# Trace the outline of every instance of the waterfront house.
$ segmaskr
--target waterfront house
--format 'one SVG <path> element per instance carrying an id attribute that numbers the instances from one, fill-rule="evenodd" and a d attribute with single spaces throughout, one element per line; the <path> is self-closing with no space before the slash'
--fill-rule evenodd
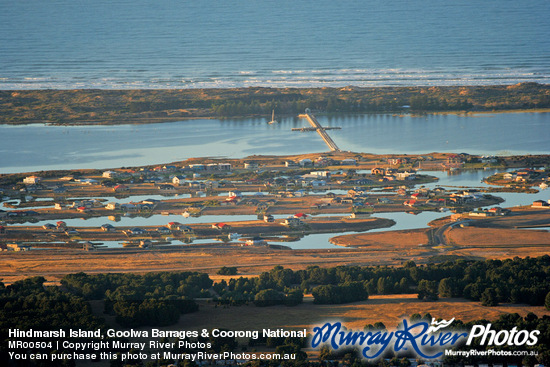
<path id="1" fill-rule="evenodd" d="M 384 168 L 375 168 L 371 169 L 371 174 L 374 175 L 384 175 L 385 173 L 385 172 Z"/>
<path id="2" fill-rule="evenodd" d="M 274 222 L 274 218 L 273 216 L 268 214 L 269 215 L 264 215 L 263 218 L 264 222 L 268 223 L 269 222 Z"/>
<path id="3" fill-rule="evenodd" d="M 85 241 L 83 244 L 83 250 L 88 251 L 93 251 L 98 249 L 97 245 L 89 241 Z"/>
<path id="4" fill-rule="evenodd" d="M 123 231 L 126 235 L 131 236 L 137 236 L 146 234 L 147 232 L 146 230 L 138 227 L 136 227 Z"/>
<path id="5" fill-rule="evenodd" d="M 109 224 L 105 224 L 101 226 L 101 230 L 105 232 L 110 232 L 115 230 L 115 227 L 113 225 Z"/>
<path id="6" fill-rule="evenodd" d="M 150 211 L 154 209 L 155 205 L 146 203 L 139 203 L 135 204 L 135 206 L 138 211 Z"/>
<path id="7" fill-rule="evenodd" d="M 543 200 L 537 200 L 533 202 L 531 207 L 534 208 L 549 208 L 550 206 L 550 204 L 547 202 Z"/>
<path id="8" fill-rule="evenodd" d="M 119 176 L 119 173 L 115 171 L 110 170 L 102 172 L 102 177 L 105 178 L 111 178 L 109 179 L 115 178 Z"/>
<path id="9" fill-rule="evenodd" d="M 152 241 L 148 239 L 144 239 L 146 240 L 140 240 L 139 244 L 139 248 L 148 248 L 152 246 Z"/>
<path id="10" fill-rule="evenodd" d="M 152 199 L 146 199 L 141 202 L 143 204 L 147 204 L 155 206 L 156 205 L 160 202 L 160 200 Z"/>
<path id="11" fill-rule="evenodd" d="M 259 246 L 266 245 L 266 242 L 260 237 L 255 237 L 246 241 L 246 245 L 251 246 Z"/>
<path id="12" fill-rule="evenodd" d="M 369 213 L 352 213 L 349 218 L 354 219 L 362 219 L 369 218 L 371 214 Z"/>
<path id="13" fill-rule="evenodd" d="M 113 189 L 114 192 L 118 192 L 127 191 L 129 189 L 128 186 L 127 186 L 123 184 L 121 184 L 114 186 Z"/>
<path id="14" fill-rule="evenodd" d="M 22 251 L 28 251 L 32 249 L 32 247 L 27 245 L 21 245 L 16 243 L 6 244 L 7 249 L 13 251 L 17 252 Z"/>
<path id="15" fill-rule="evenodd" d="M 502 208 L 498 207 L 495 207 L 488 209 L 488 212 L 492 213 L 494 215 L 502 215 L 504 214 L 502 210 Z"/>
<path id="16" fill-rule="evenodd" d="M 220 230 L 227 230 L 231 229 L 231 226 L 225 223 L 217 223 L 212 225 L 212 228 Z"/>
<path id="17" fill-rule="evenodd" d="M 108 210 L 119 210 L 120 208 L 120 204 L 115 202 L 111 202 L 107 204 L 105 208 Z"/>
<path id="18" fill-rule="evenodd" d="M 94 179 L 88 178 L 84 178 L 86 179 L 82 179 L 76 180 L 82 184 L 87 185 L 99 185 L 100 183 L 100 182 Z"/>
<path id="19" fill-rule="evenodd" d="M 178 230 L 179 227 L 183 225 L 182 224 L 178 222 L 169 222 L 167 226 L 168 226 L 169 229 L 174 230 Z"/>
<path id="20" fill-rule="evenodd" d="M 175 191 L 175 187 L 169 184 L 161 184 L 157 186 L 158 189 L 162 191 Z"/>
<path id="21" fill-rule="evenodd" d="M 301 226 L 302 222 L 299 218 L 293 217 L 288 217 L 284 220 L 283 225 L 291 227 Z"/>
<path id="22" fill-rule="evenodd" d="M 416 179 L 416 174 L 411 172 L 397 172 L 395 175 L 396 179 L 399 180 L 412 180 Z"/>

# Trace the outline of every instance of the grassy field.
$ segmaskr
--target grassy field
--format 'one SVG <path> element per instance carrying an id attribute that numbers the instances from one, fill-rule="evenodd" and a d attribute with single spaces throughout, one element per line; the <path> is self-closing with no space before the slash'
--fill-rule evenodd
<path id="1" fill-rule="evenodd" d="M 454 317 L 466 322 L 482 318 L 492 320 L 503 314 L 512 313 L 517 313 L 524 317 L 531 311 L 539 316 L 550 315 L 550 311 L 540 307 L 515 304 L 503 304 L 496 307 L 484 307 L 478 302 L 473 302 L 459 298 L 440 299 L 439 301 L 429 302 L 418 300 L 416 294 L 373 296 L 366 301 L 340 305 L 319 305 L 313 304 L 311 296 L 306 296 L 303 304 L 293 307 L 282 306 L 260 307 L 249 305 L 226 307 L 218 306 L 212 302 L 200 301 L 200 308 L 198 312 L 182 315 L 178 324 L 159 329 L 174 330 L 196 330 L 218 328 L 223 328 L 231 330 L 260 330 L 266 328 L 283 328 L 287 330 L 307 328 L 308 332 L 315 326 L 331 320 L 338 320 L 343 322 L 347 328 L 360 329 L 366 325 L 382 322 L 389 328 L 394 328 L 404 318 L 416 313 L 429 313 L 436 318 L 443 318 L 448 320 Z M 101 302 L 95 300 L 94 311 L 100 315 L 102 308 Z M 113 318 L 108 318 L 107 322 L 115 326 Z"/>
<path id="2" fill-rule="evenodd" d="M 534 83 L 521 83 L 516 85 L 490 86 L 431 87 L 380 87 L 362 88 L 356 87 L 334 88 L 263 88 L 259 87 L 224 89 L 151 90 L 34 90 L 0 91 L 0 123 L 20 124 L 31 123 L 88 124 L 152 123 L 197 118 L 246 116 L 268 116 L 276 107 L 278 115 L 295 115 L 303 112 L 306 107 L 331 113 L 340 112 L 357 113 L 404 112 L 403 105 L 409 105 L 411 110 L 418 113 L 450 111 L 456 112 L 522 110 L 539 111 L 550 106 L 550 85 Z"/>

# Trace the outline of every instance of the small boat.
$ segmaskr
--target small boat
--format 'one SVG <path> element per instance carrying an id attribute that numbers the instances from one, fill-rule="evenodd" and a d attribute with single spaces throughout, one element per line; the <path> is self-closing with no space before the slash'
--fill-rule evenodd
<path id="1" fill-rule="evenodd" d="M 272 117 L 271 121 L 267 122 L 270 124 L 273 124 L 278 122 L 279 121 L 275 120 L 274 115 L 274 110 L 272 110 Z"/>

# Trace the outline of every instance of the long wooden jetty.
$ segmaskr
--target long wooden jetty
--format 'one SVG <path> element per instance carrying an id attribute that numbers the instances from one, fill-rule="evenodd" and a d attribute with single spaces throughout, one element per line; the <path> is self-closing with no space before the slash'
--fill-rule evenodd
<path id="1" fill-rule="evenodd" d="M 301 131 L 307 131 L 316 130 L 323 140 L 327 145 L 331 151 L 337 151 L 337 152 L 341 151 L 326 131 L 326 128 L 320 125 L 315 116 L 311 112 L 308 107 L 304 114 L 299 115 L 300 118 L 306 118 L 312 127 L 311 129 L 303 130 Z"/>

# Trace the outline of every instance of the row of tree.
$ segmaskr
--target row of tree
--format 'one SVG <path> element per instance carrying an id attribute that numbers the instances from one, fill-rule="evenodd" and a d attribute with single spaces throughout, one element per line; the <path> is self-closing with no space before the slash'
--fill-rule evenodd
<path id="1" fill-rule="evenodd" d="M 176 304 L 186 312 L 194 308 L 188 304 L 192 299 L 203 297 L 214 298 L 223 303 L 238 304 L 253 302 L 259 306 L 282 304 L 293 305 L 301 303 L 304 292 L 312 292 L 316 303 L 344 303 L 367 299 L 369 294 L 399 294 L 417 292 L 421 299 L 435 300 L 439 297 L 463 297 L 476 301 L 481 301 L 484 305 L 493 306 L 501 302 L 526 303 L 533 305 L 543 305 L 550 290 L 550 255 L 537 258 L 477 261 L 461 260 L 418 266 L 413 262 L 407 262 L 401 267 L 374 267 L 342 266 L 331 268 L 311 266 L 304 270 L 295 271 L 277 266 L 255 278 L 233 278 L 214 284 L 207 274 L 184 272 L 151 273 L 143 275 L 129 274 L 110 274 L 88 275 L 83 273 L 68 275 L 60 282 L 70 290 L 89 299 L 107 299 L 111 304 L 124 301 L 121 305 L 129 305 L 128 301 L 140 301 L 151 299 L 181 302 Z M 218 273 L 234 275 L 237 270 L 231 267 L 223 267 Z M 109 311 L 120 309 L 112 306 Z"/>

